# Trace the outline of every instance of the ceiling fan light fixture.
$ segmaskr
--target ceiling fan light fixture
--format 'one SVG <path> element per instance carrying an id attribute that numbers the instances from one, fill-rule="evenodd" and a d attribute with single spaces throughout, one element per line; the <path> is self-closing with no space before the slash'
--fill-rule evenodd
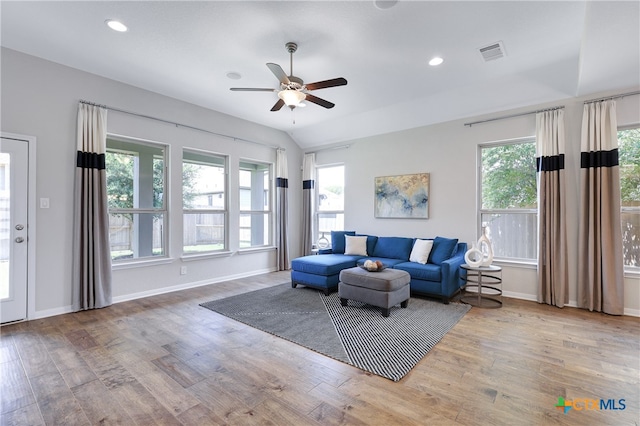
<path id="1" fill-rule="evenodd" d="M 288 76 L 279 64 L 271 63 L 265 64 L 269 69 L 280 82 L 279 89 L 261 88 L 230 88 L 230 90 L 235 91 L 276 92 L 279 99 L 273 106 L 270 111 L 274 112 L 279 111 L 286 105 L 293 111 L 297 107 L 301 107 L 305 106 L 302 101 L 307 101 L 328 109 L 334 108 L 335 104 L 324 99 L 318 97 L 308 92 L 321 89 L 346 85 L 347 81 L 344 77 L 337 78 L 305 84 L 302 79 L 293 75 L 293 54 L 297 48 L 296 43 L 290 42 L 285 45 L 290 55 L 291 71 Z"/>
<path id="2" fill-rule="evenodd" d="M 304 99 L 305 101 L 306 95 L 302 92 L 295 90 L 287 89 L 279 92 L 278 97 L 284 101 L 285 105 L 292 107 L 298 106 Z"/>

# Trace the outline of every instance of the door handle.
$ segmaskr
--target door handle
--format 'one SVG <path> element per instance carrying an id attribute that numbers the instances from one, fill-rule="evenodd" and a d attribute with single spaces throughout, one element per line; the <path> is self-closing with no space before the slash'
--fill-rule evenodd
<path id="1" fill-rule="evenodd" d="M 16 230 L 23 230 L 24 228 L 25 227 L 21 224 L 17 224 L 15 227 Z"/>
<path id="2" fill-rule="evenodd" d="M 17 243 L 21 243 L 24 242 L 24 238 L 22 237 L 17 237 L 16 239 L 15 237 L 15 242 Z"/>

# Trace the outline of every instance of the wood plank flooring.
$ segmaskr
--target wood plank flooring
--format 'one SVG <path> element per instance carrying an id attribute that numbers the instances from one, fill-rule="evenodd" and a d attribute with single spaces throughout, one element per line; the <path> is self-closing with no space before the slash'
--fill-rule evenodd
<path id="1" fill-rule="evenodd" d="M 531 302 L 505 298 L 503 308 L 492 310 L 473 308 L 402 381 L 394 383 L 234 321 L 197 305 L 204 302 L 289 281 L 289 272 L 279 272 L 116 304 L 107 308 L 5 326 L 0 329 L 0 392 L 2 425 L 342 425 L 637 425 L 640 419 L 640 318 L 615 317 L 572 308 L 561 309 Z M 587 410 L 583 398 L 618 401 L 624 398 L 625 410 Z M 561 396 L 578 404 L 566 414 L 555 406 Z"/>

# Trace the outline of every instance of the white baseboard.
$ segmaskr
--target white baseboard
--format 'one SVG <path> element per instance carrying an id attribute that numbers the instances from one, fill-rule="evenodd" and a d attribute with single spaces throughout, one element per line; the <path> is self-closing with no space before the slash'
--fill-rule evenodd
<path id="1" fill-rule="evenodd" d="M 504 297 L 532 301 L 537 301 L 537 299 L 535 295 L 533 295 L 525 293 L 521 293 L 515 292 L 506 291 L 502 293 Z"/>
<path id="2" fill-rule="evenodd" d="M 624 314 L 625 316 L 629 316 L 640 317 L 640 310 L 636 309 L 625 308 L 624 310 Z"/>
<path id="3" fill-rule="evenodd" d="M 29 320 L 40 319 L 48 317 L 71 313 L 74 311 L 72 305 L 62 307 L 44 310 L 39 310 L 41 311 L 36 310 L 34 318 L 30 318 Z"/>
<path id="4" fill-rule="evenodd" d="M 160 288 L 137 293 L 114 297 L 113 299 L 113 303 L 118 303 L 168 293 L 202 286 L 253 276 L 277 271 L 277 268 L 268 268 L 268 269 L 252 271 L 247 273 L 232 275 L 199 281 L 182 284 L 174 286 Z"/>
<path id="5" fill-rule="evenodd" d="M 246 273 L 231 275 L 193 282 L 141 292 L 113 297 L 113 303 L 119 303 L 157 295 L 203 286 L 253 276 L 277 271 L 277 268 L 267 268 L 269 269 L 257 270 Z M 72 305 L 44 310 L 36 311 L 34 317 L 29 320 L 39 319 L 65 314 L 72 313 L 73 309 Z"/>
<path id="6" fill-rule="evenodd" d="M 537 297 L 534 295 L 524 293 L 512 292 L 503 292 L 503 296 L 505 297 L 524 300 L 537 302 Z M 636 309 L 625 308 L 623 315 L 626 316 L 640 317 L 640 310 Z M 571 300 L 564 305 L 567 307 L 571 307 L 578 308 L 577 301 Z"/>

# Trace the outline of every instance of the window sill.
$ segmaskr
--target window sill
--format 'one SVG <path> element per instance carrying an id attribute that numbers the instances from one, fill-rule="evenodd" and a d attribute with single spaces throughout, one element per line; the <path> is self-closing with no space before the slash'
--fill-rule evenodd
<path id="1" fill-rule="evenodd" d="M 140 260 L 112 263 L 112 270 L 130 269 L 134 268 L 143 267 L 153 266 L 163 264 L 168 264 L 173 262 L 175 259 L 167 257 L 163 257 L 161 258 L 145 258 Z"/>
<path id="2" fill-rule="evenodd" d="M 248 254 L 260 252 L 272 251 L 276 250 L 276 246 L 263 246 L 261 247 L 239 249 L 237 253 L 240 254 Z"/>
<path id="3" fill-rule="evenodd" d="M 184 254 L 180 259 L 184 262 L 194 261 L 206 259 L 211 258 L 224 257 L 228 257 L 234 254 L 230 251 L 218 251 L 216 252 L 211 252 L 196 254 Z"/>
<path id="4" fill-rule="evenodd" d="M 537 263 L 533 262 L 521 261 L 516 261 L 503 259 L 495 260 L 495 258 L 493 263 L 498 265 L 503 266 L 518 268 L 529 269 L 537 270 Z M 625 268 L 623 276 L 626 278 L 636 279 L 640 280 L 640 268 Z"/>
<path id="5" fill-rule="evenodd" d="M 624 277 L 627 278 L 637 279 L 640 280 L 640 268 L 626 268 L 624 271 Z"/>
<path id="6" fill-rule="evenodd" d="M 494 263 L 498 265 L 503 266 L 518 268 L 527 269 L 532 269 L 537 270 L 537 262 L 531 261 L 516 260 L 498 259 L 494 259 Z"/>

